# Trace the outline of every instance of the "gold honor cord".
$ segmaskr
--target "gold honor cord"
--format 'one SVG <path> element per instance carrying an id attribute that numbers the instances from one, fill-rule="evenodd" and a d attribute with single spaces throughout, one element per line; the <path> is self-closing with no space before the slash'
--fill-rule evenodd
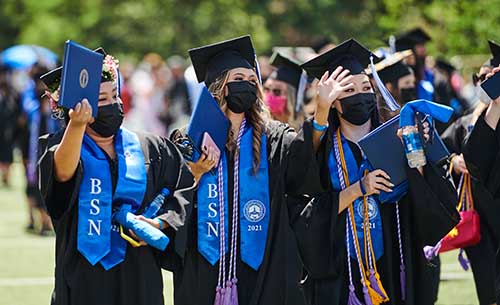
<path id="1" fill-rule="evenodd" d="M 373 289 L 368 279 L 364 264 L 361 256 L 359 238 L 358 240 L 356 225 L 354 216 L 354 212 L 353 203 L 349 204 L 349 218 L 351 223 L 352 229 L 352 233 L 354 241 L 354 245 L 357 249 L 356 254 L 358 262 L 360 266 L 361 279 L 362 283 L 368 290 L 369 295 L 374 305 L 378 305 L 389 300 L 388 296 L 382 296 Z M 349 178 L 346 165 L 343 148 L 341 140 L 340 128 L 338 128 L 336 134 L 338 144 L 342 170 L 345 182 L 346 188 L 350 186 Z M 364 196 L 364 200 L 366 203 L 366 196 Z M 367 238 L 365 233 L 365 240 Z M 365 255 L 367 254 L 365 251 Z"/>

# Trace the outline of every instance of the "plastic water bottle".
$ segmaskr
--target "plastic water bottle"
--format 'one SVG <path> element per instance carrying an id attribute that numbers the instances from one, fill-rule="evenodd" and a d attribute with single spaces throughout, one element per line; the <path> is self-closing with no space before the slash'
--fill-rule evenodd
<path id="1" fill-rule="evenodd" d="M 146 210 L 143 214 L 144 217 L 149 218 L 154 218 L 158 212 L 161 208 L 164 202 L 164 199 L 169 196 L 170 192 L 167 188 L 163 188 L 161 191 L 154 199 L 149 205 L 146 209 Z"/>
<path id="2" fill-rule="evenodd" d="M 417 168 L 426 165 L 426 160 L 425 153 L 423 148 L 422 141 L 417 128 L 414 126 L 405 126 L 402 130 L 402 137 L 404 145 L 406 155 L 408 162 L 409 168 Z"/>

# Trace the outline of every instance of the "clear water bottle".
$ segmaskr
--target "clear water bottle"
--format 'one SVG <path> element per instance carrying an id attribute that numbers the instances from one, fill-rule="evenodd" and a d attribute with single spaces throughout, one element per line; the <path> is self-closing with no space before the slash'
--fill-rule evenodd
<path id="1" fill-rule="evenodd" d="M 417 168 L 426 165 L 426 160 L 425 153 L 423 148 L 422 141 L 417 128 L 414 126 L 405 126 L 402 130 L 402 137 L 407 158 L 409 167 L 412 168 Z"/>

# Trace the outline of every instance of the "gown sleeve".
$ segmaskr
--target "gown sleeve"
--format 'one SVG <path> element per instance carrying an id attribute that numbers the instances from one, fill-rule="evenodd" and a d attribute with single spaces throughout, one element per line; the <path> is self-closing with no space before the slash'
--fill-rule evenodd
<path id="1" fill-rule="evenodd" d="M 411 169 L 407 167 L 407 174 L 409 185 L 409 194 L 412 204 L 413 217 L 417 225 L 418 234 L 422 241 L 427 245 L 434 245 L 459 223 L 460 217 L 456 209 L 458 201 L 456 191 L 450 181 L 445 178 L 443 173 L 438 168 L 431 164 L 427 164 L 424 168 L 424 172 L 422 176 L 416 169 Z"/>
<path id="2" fill-rule="evenodd" d="M 45 135 L 39 138 L 39 156 L 38 161 L 39 187 L 42 197 L 43 202 L 49 214 L 54 221 L 56 221 L 62 217 L 65 213 L 75 202 L 79 187 L 78 187 L 82 174 L 82 166 L 80 162 L 74 175 L 68 182 L 59 182 L 55 179 L 54 172 L 54 154 L 61 140 L 64 131 L 59 132 L 59 133 L 51 135 Z"/>
<path id="3" fill-rule="evenodd" d="M 170 191 L 170 195 L 166 199 L 162 209 L 159 214 L 159 218 L 167 222 L 170 228 L 175 230 L 184 225 L 186 217 L 186 207 L 189 203 L 188 199 L 185 195 L 189 193 L 184 190 L 194 185 L 194 180 L 188 169 L 186 164 L 182 156 L 177 148 L 171 141 L 162 138 L 159 144 L 161 164 L 160 162 L 159 175 L 160 179 L 159 184 L 159 189 L 166 188 Z"/>
<path id="4" fill-rule="evenodd" d="M 488 125 L 484 119 L 484 114 L 479 117 L 479 118 L 467 141 L 464 150 L 464 156 L 469 172 L 483 183 L 487 182 L 495 161 L 500 161 L 497 159 L 499 150 L 500 150 L 497 132 Z"/>
<path id="5" fill-rule="evenodd" d="M 338 242 L 338 235 L 343 233 L 340 222 L 342 215 L 338 215 L 339 201 L 339 193 L 332 190 L 326 178 L 322 179 L 325 174 L 321 171 L 320 166 L 325 158 L 326 145 L 321 146 L 318 153 L 314 151 L 312 140 L 313 129 L 310 121 L 305 121 L 302 128 L 290 145 L 290 149 L 286 176 L 287 204 L 291 227 L 295 234 L 301 258 L 309 276 L 313 278 L 323 278 L 335 274 L 335 261 L 337 257 L 336 253 L 340 253 Z"/>

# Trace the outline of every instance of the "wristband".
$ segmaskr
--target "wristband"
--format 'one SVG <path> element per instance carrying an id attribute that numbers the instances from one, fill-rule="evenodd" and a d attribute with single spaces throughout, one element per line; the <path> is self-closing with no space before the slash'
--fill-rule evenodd
<path id="1" fill-rule="evenodd" d="M 362 180 L 359 180 L 360 189 L 362 193 L 363 197 L 364 196 L 366 195 L 366 191 L 363 184 Z"/>
<path id="2" fill-rule="evenodd" d="M 329 126 L 328 124 L 324 125 L 322 125 L 318 123 L 317 122 L 317 121 L 313 119 L 312 124 L 313 129 L 320 132 L 324 132 L 328 127 Z"/>
<path id="3" fill-rule="evenodd" d="M 156 222 L 157 221 L 159 225 L 159 229 L 162 230 L 163 230 L 163 222 L 160 218 L 156 218 Z"/>

